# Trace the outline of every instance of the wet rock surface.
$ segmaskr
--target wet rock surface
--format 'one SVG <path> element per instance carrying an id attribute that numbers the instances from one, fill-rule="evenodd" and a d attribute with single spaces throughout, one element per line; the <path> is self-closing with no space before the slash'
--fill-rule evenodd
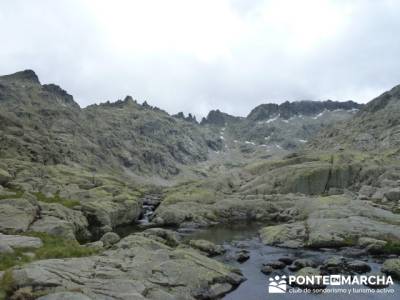
<path id="1" fill-rule="evenodd" d="M 240 263 L 244 263 L 246 261 L 250 258 L 250 255 L 248 250 L 240 250 L 238 251 L 237 251 L 235 255 L 236 255 L 236 261 Z"/>

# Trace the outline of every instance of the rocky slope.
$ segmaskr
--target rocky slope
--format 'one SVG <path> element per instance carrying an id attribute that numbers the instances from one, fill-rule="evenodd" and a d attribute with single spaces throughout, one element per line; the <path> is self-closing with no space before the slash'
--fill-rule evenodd
<path id="1" fill-rule="evenodd" d="M 330 125 L 349 119 L 363 106 L 352 101 L 342 102 L 337 102 L 329 100 L 324 102 L 310 101 L 286 102 L 279 104 L 262 104 L 253 109 L 246 118 L 235 117 L 219 111 L 211 111 L 207 117 L 203 119 L 201 123 L 204 126 L 215 127 L 224 129 L 220 133 L 223 140 L 228 139 L 223 135 L 229 135 L 231 142 L 234 141 L 237 145 L 230 143 L 230 147 L 237 146 L 242 146 L 244 151 L 250 151 L 247 148 L 254 146 L 269 147 L 289 150 L 293 150 L 302 146 L 322 129 Z"/>
<path id="2" fill-rule="evenodd" d="M 361 151 L 371 151 L 375 152 L 392 151 L 398 153 L 400 142 L 400 86 L 397 86 L 369 102 L 362 110 L 357 113 L 355 117 L 342 124 L 339 124 L 334 127 L 325 130 L 312 142 L 311 146 L 315 149 L 347 148 L 354 149 Z"/>
<path id="3" fill-rule="evenodd" d="M 95 170 L 111 170 L 121 173 L 130 172 L 141 175 L 146 174 L 157 174 L 163 177 L 179 174 L 180 166 L 206 159 L 209 146 L 218 148 L 217 137 L 209 134 L 190 123 L 171 117 L 165 112 L 146 103 L 140 105 L 129 96 L 120 101 L 90 106 L 82 110 L 69 94 L 56 85 L 41 85 L 35 73 L 29 70 L 0 77 L 0 126 L 1 133 L 0 158 L 13 158 L 50 165 L 62 164 L 71 165 L 77 164 Z"/>
<path id="4" fill-rule="evenodd" d="M 224 249 L 203 240 L 186 243 L 179 240 L 174 232 L 159 228 L 148 229 L 121 239 L 115 232 L 121 226 L 134 224 L 146 213 L 148 227 L 175 226 L 182 232 L 204 226 L 244 221 L 256 221 L 264 224 L 259 233 L 263 244 L 299 249 L 308 248 L 339 248 L 352 247 L 365 254 L 398 254 L 400 247 L 400 166 L 398 158 L 398 127 L 400 88 L 396 87 L 363 107 L 353 102 L 287 102 L 280 105 L 260 105 L 244 119 L 213 110 L 199 125 L 192 115 L 171 115 L 146 103 L 139 104 L 128 96 L 123 100 L 80 108 L 69 94 L 56 85 L 42 85 L 33 71 L 24 71 L 0 78 L 0 297 L 58 299 L 75 297 L 79 299 L 218 299 L 244 281 L 240 272 L 205 256 L 222 254 Z M 398 258 L 393 262 L 389 261 L 383 269 L 389 274 L 398 274 Z M 145 212 L 145 207 L 154 209 L 154 213 Z M 318 131 L 319 136 L 307 144 Z M 248 255 L 242 250 L 243 259 Z"/>
<path id="5" fill-rule="evenodd" d="M 170 189 L 165 200 L 156 211 L 154 221 L 161 224 L 165 223 L 183 226 L 203 225 L 242 220 L 256 220 L 278 224 L 261 230 L 262 239 L 268 244 L 289 247 L 342 247 L 346 245 L 365 247 L 374 244 L 394 250 L 400 243 L 398 214 L 400 210 L 400 169 L 396 134 L 398 125 L 396 117 L 400 112 L 398 93 L 399 87 L 395 88 L 373 100 L 347 121 L 333 124 L 307 146 L 285 156 L 254 157 L 253 161 L 226 171 L 224 175 Z M 371 144 L 366 143 L 361 148 L 355 137 L 365 133 L 369 134 L 373 143 L 370 148 L 364 147 Z M 267 118 L 272 116 L 266 113 Z"/>

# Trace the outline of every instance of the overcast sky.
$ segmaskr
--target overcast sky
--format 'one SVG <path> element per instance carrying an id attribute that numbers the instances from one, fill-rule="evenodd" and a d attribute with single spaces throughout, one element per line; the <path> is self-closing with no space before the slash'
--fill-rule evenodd
<path id="1" fill-rule="evenodd" d="M 290 1 L 280 0 L 158 0 L 78 0 L 34 0 L 1 0 L 0 5 L 0 74 L 6 74 L 25 69 L 34 69 L 43 83 L 56 83 L 73 95 L 78 103 L 83 107 L 95 102 L 114 101 L 128 94 L 141 102 L 145 100 L 172 113 L 181 111 L 194 113 L 199 117 L 216 108 L 237 115 L 245 115 L 258 104 L 306 99 L 317 100 L 353 100 L 364 103 L 400 82 L 400 1 L 372 0 L 294 0 Z"/>

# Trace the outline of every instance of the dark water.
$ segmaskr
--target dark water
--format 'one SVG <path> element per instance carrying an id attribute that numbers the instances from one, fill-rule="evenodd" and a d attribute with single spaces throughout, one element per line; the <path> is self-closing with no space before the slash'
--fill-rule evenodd
<path id="1" fill-rule="evenodd" d="M 235 300 L 288 299 L 305 300 L 309 299 L 322 300 L 332 300 L 337 299 L 342 300 L 349 299 L 353 300 L 366 299 L 371 300 L 396 299 L 400 299 L 400 286 L 398 282 L 386 289 L 394 289 L 393 293 L 378 294 L 384 290 L 375 290 L 375 294 L 365 293 L 357 294 L 353 293 L 349 294 L 314 294 L 310 293 L 292 294 L 268 294 L 268 287 L 269 277 L 260 271 L 263 263 L 276 260 L 285 256 L 293 256 L 297 258 L 311 258 L 317 262 L 321 262 L 332 256 L 344 254 L 334 250 L 319 251 L 288 249 L 267 246 L 262 244 L 257 233 L 260 228 L 269 224 L 245 223 L 234 224 L 217 226 L 194 230 L 190 228 L 178 230 L 184 240 L 195 239 L 203 239 L 208 240 L 214 243 L 223 245 L 227 251 L 225 255 L 215 258 L 240 269 L 247 280 L 240 285 L 237 289 L 226 295 L 223 299 L 230 300 Z M 147 219 L 139 224 L 134 224 L 119 228 L 118 232 L 122 237 L 132 233 L 145 230 L 148 224 Z M 250 259 L 240 264 L 234 258 L 236 252 L 244 249 L 250 252 Z M 374 258 L 362 258 L 367 261 L 373 272 L 378 272 L 381 266 Z M 351 287 L 342 287 L 345 288 L 358 288 L 367 289 L 367 287 L 355 285 Z M 361 257 L 351 259 L 362 259 Z"/>
<path id="2" fill-rule="evenodd" d="M 224 297 L 227 300 L 248 300 L 271 299 L 297 299 L 301 300 L 312 299 L 322 299 L 326 300 L 341 299 L 368 299 L 372 300 L 389 299 L 400 299 L 400 287 L 398 282 L 384 290 L 378 290 L 373 294 L 368 293 L 334 294 L 268 294 L 268 281 L 269 277 L 260 272 L 263 263 L 275 260 L 284 256 L 293 256 L 301 258 L 310 258 L 321 262 L 327 258 L 334 255 L 343 255 L 334 250 L 326 251 L 293 250 L 266 246 L 261 243 L 257 235 L 257 231 L 262 226 L 259 224 L 233 224 L 235 225 L 212 227 L 192 233 L 184 238 L 197 239 L 205 239 L 218 244 L 222 244 L 227 249 L 227 253 L 222 257 L 216 258 L 240 269 L 247 280 L 241 284 L 238 288 Z M 234 253 L 244 248 L 250 252 L 250 259 L 241 264 L 231 259 Z M 380 270 L 380 264 L 376 263 L 372 258 L 365 258 L 372 269 L 372 273 Z M 367 289 L 367 287 L 355 285 L 350 287 L 338 286 L 333 288 L 356 288 Z M 390 289 L 394 289 L 394 293 L 377 294 Z"/>

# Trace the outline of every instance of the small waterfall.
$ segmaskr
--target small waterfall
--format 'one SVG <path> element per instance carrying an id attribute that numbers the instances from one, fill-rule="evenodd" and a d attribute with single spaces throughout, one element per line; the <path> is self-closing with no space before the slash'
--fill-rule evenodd
<path id="1" fill-rule="evenodd" d="M 157 208 L 161 201 L 161 195 L 159 194 L 147 194 L 142 200 L 142 211 L 140 219 L 138 220 L 139 226 L 143 226 L 145 227 L 151 224 L 152 215 L 153 215 L 156 208 Z"/>
<path id="2" fill-rule="evenodd" d="M 151 219 L 151 217 L 154 213 L 154 211 L 156 207 L 153 205 L 143 204 L 142 209 L 142 213 L 141 217 L 138 221 L 139 224 L 144 226 L 149 224 Z"/>

